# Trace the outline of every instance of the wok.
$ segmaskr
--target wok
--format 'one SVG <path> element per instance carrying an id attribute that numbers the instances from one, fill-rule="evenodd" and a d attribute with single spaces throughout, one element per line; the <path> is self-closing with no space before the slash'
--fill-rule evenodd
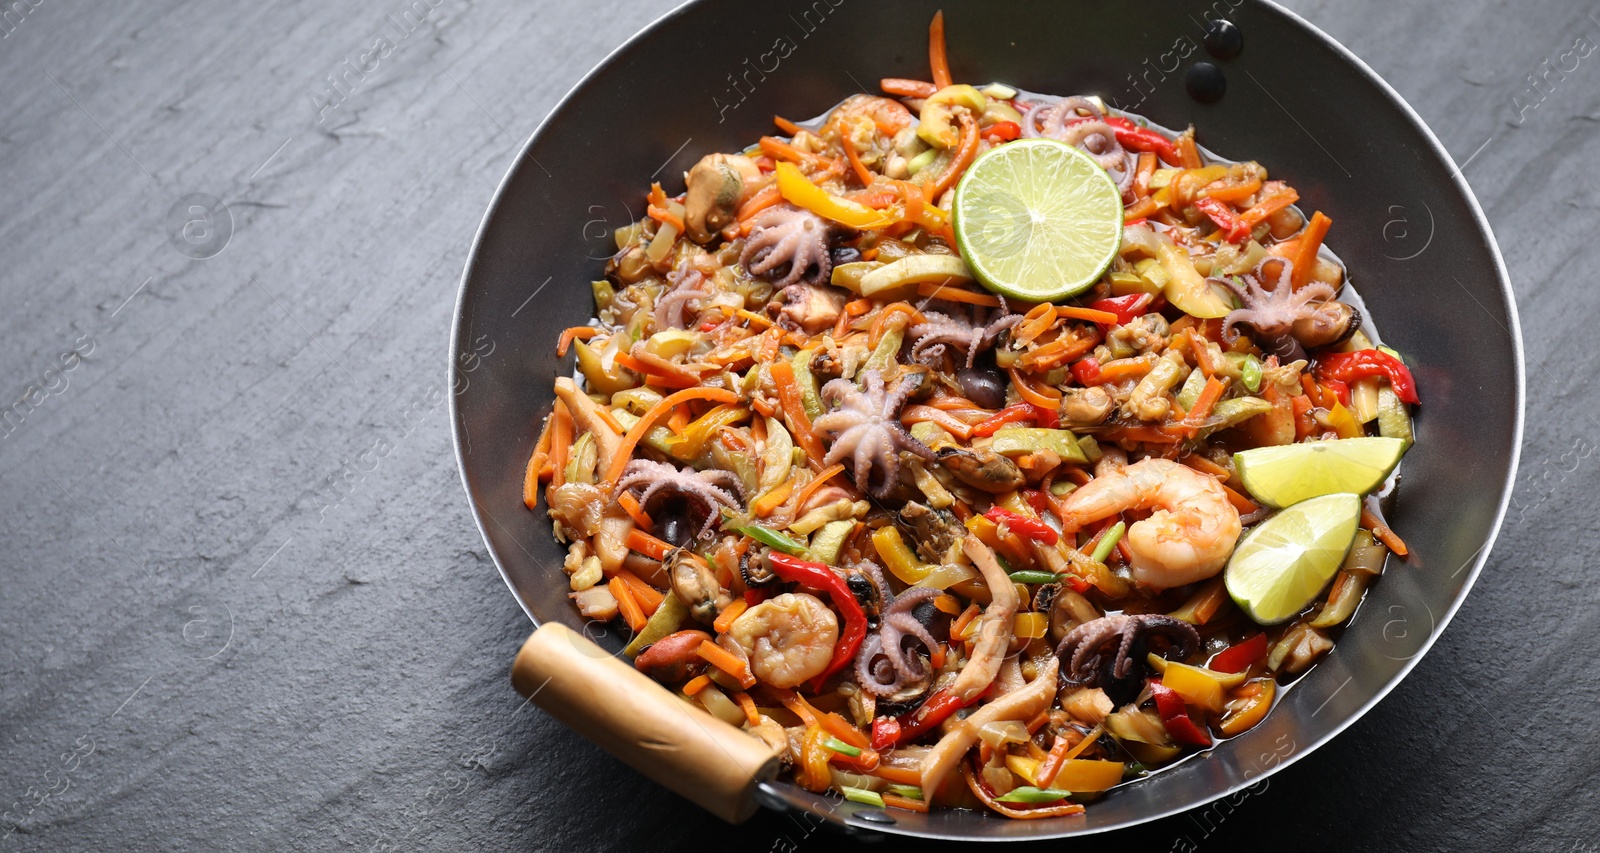
<path id="1" fill-rule="evenodd" d="M 1489 554 L 1514 478 L 1523 418 L 1522 354 L 1514 301 L 1489 225 L 1445 149 L 1401 97 L 1340 44 L 1281 7 L 1257 0 L 1096 0 L 1092 2 L 935 3 L 918 0 L 782 0 L 757 6 L 733 0 L 695 0 L 665 16 L 619 47 L 569 93 L 527 142 L 488 207 L 463 275 L 451 343 L 452 417 L 459 463 L 473 515 L 508 586 L 529 617 L 541 628 L 519 656 L 515 681 L 542 706 L 657 780 L 731 820 L 756 808 L 806 809 L 846 829 L 949 839 L 1036 839 L 1098 832 L 1143 822 L 1233 796 L 1303 757 L 1354 722 L 1413 668 L 1460 605 Z M 1300 190 L 1302 209 L 1325 211 L 1337 225 L 1330 238 L 1387 343 L 1406 355 L 1424 397 L 1391 522 L 1414 551 L 1404 564 L 1394 559 L 1328 657 L 1292 687 L 1262 725 L 1151 778 L 1115 790 L 1079 817 L 1014 822 L 971 811 L 887 812 L 770 781 L 774 763 L 754 740 L 685 706 L 614 658 L 626 640 L 612 627 L 585 623 L 568 602 L 562 549 L 552 538 L 548 519 L 521 504 L 523 468 L 552 399 L 552 379 L 572 369 L 553 355 L 558 332 L 591 317 L 590 287 L 613 250 L 611 231 L 639 216 L 652 178 L 676 193 L 685 170 L 707 152 L 739 149 L 770 130 L 772 114 L 808 118 L 886 76 L 926 77 L 926 22 L 943 5 L 955 79 L 1003 82 L 1034 92 L 1096 94 L 1169 128 L 1197 124 L 1202 144 L 1228 158 L 1258 160 Z M 1223 16 L 1243 34 L 1244 52 L 1227 62 L 1206 56 L 1203 24 Z M 1226 94 L 1210 104 L 1189 97 L 1184 76 L 1195 61 L 1214 61 L 1226 78 Z"/>

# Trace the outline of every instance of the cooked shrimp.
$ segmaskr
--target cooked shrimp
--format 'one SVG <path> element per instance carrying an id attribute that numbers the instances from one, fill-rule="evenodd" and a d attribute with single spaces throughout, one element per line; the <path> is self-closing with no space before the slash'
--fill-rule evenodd
<path id="1" fill-rule="evenodd" d="M 727 634 L 748 656 L 753 674 L 762 681 L 775 687 L 792 688 L 823 673 L 830 662 L 839 633 L 837 619 L 832 611 L 816 597 L 802 593 L 784 593 L 750 608 L 732 623 Z"/>
<path id="2" fill-rule="evenodd" d="M 1149 518 L 1133 523 L 1126 532 L 1131 558 L 1131 574 L 1136 581 L 1157 588 L 1169 588 L 1209 578 L 1221 570 L 1231 554 L 1241 532 L 1240 517 L 1216 479 L 1169 460 L 1150 458 L 1101 475 L 1072 493 L 1063 503 L 1063 526 L 1070 531 L 1128 510 L 1155 510 Z"/>

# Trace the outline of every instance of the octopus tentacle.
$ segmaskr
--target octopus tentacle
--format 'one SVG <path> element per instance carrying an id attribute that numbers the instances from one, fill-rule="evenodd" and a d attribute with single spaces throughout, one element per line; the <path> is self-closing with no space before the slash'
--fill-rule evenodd
<path id="1" fill-rule="evenodd" d="M 640 490 L 637 500 L 646 507 L 655 496 L 664 492 L 673 492 L 699 503 L 707 513 L 698 535 L 702 538 L 710 534 L 719 518 L 719 508 L 725 507 L 737 512 L 744 495 L 738 480 L 731 472 L 681 470 L 674 465 L 646 459 L 631 460 L 615 487 L 614 496 L 636 488 Z M 734 488 L 734 493 L 727 490 L 730 483 Z"/>

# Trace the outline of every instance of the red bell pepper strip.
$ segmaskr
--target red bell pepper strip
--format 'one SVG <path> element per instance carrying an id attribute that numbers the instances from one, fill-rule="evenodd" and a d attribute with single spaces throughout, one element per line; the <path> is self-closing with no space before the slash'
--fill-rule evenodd
<path id="1" fill-rule="evenodd" d="M 1207 747 L 1211 745 L 1211 738 L 1189 715 L 1183 698 L 1174 691 L 1157 681 L 1152 681 L 1149 685 L 1159 713 L 1168 732 L 1177 743 L 1200 747 Z"/>
<path id="2" fill-rule="evenodd" d="M 1037 541 L 1048 546 L 1054 546 L 1058 540 L 1058 533 L 1042 521 L 1032 519 L 999 506 L 993 506 L 983 516 L 997 525 L 1004 524 L 1014 533 L 1026 539 Z"/>
<path id="3" fill-rule="evenodd" d="M 1238 243 L 1250 234 L 1249 229 L 1243 226 L 1237 214 L 1225 203 L 1212 197 L 1204 197 L 1195 201 L 1195 206 L 1213 221 L 1229 242 Z"/>
<path id="4" fill-rule="evenodd" d="M 1108 117 L 1103 120 L 1112 127 L 1117 140 L 1122 146 L 1134 151 L 1147 151 L 1156 153 L 1161 160 L 1170 166 L 1177 166 L 1180 162 L 1173 142 L 1157 131 L 1143 127 L 1124 117 Z"/>
<path id="5" fill-rule="evenodd" d="M 1234 645 L 1215 655 L 1208 664 L 1208 668 L 1221 673 L 1236 673 L 1245 671 L 1249 666 L 1265 657 L 1269 648 L 1265 633 L 1258 633 L 1253 636 Z"/>
<path id="6" fill-rule="evenodd" d="M 872 747 L 880 753 L 900 743 L 912 740 L 937 727 L 957 711 L 980 700 L 988 691 L 980 692 L 967 701 L 962 701 L 946 689 L 940 689 L 931 695 L 920 707 L 895 718 L 880 717 L 874 720 L 872 731 Z"/>
<path id="7" fill-rule="evenodd" d="M 1347 407 L 1351 406 L 1351 396 L 1348 384 L 1339 380 L 1324 378 L 1320 384 L 1329 391 L 1333 392 L 1339 403 Z"/>
<path id="8" fill-rule="evenodd" d="M 972 427 L 972 435 L 982 437 L 992 435 L 1008 424 L 1032 420 L 1037 426 L 1053 428 L 1059 426 L 1059 412 L 1024 402 L 1004 408 L 994 415 Z"/>
<path id="9" fill-rule="evenodd" d="M 985 138 L 1002 142 L 1016 140 L 1021 134 L 1021 128 L 1018 123 L 1007 121 L 1000 121 L 983 130 L 981 135 Z"/>
<path id="10" fill-rule="evenodd" d="M 1400 361 L 1387 353 L 1374 349 L 1351 352 L 1330 353 L 1319 357 L 1316 371 L 1319 378 L 1336 380 L 1347 383 L 1375 376 L 1386 377 L 1401 401 L 1410 404 L 1419 404 L 1415 381 L 1409 369 Z"/>
<path id="11" fill-rule="evenodd" d="M 1041 490 L 1035 489 L 1026 489 L 1022 494 L 1027 503 L 1038 513 L 1042 515 L 1052 509 L 1048 498 Z"/>
<path id="12" fill-rule="evenodd" d="M 1071 367 L 1071 372 L 1081 385 L 1088 386 L 1102 384 L 1104 380 L 1101 374 L 1099 362 L 1096 358 L 1090 357 L 1074 363 Z"/>
<path id="13" fill-rule="evenodd" d="M 1135 318 L 1148 313 L 1154 301 L 1154 296 L 1149 293 L 1136 293 L 1119 297 L 1103 298 L 1090 303 L 1088 307 L 1094 310 L 1117 314 L 1119 324 L 1126 325 Z"/>
<path id="14" fill-rule="evenodd" d="M 775 573 L 783 580 L 801 584 L 826 593 L 843 618 L 844 625 L 827 668 L 812 683 L 812 690 L 819 690 L 828 677 L 841 670 L 853 660 L 866 634 L 867 620 L 863 609 L 843 579 L 825 564 L 803 560 L 773 551 L 768 557 Z"/>

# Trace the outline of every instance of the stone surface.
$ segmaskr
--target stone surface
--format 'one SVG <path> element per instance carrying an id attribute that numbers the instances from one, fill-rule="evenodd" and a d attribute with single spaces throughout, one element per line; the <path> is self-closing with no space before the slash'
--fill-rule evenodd
<path id="1" fill-rule="evenodd" d="M 219 849 L 790 849 L 849 843 L 771 813 L 729 829 L 646 782 L 513 695 L 506 666 L 529 626 L 488 561 L 458 484 L 445 410 L 446 339 L 457 280 L 482 210 L 522 139 L 597 58 L 672 5 L 668 2 L 467 2 L 356 2 L 71 4 L 30 0 L 12 5 L 0 27 L 0 232 L 7 260 L 0 274 L 0 394 L 24 396 L 26 417 L 0 439 L 0 834 L 0 850 Z M 1351 47 L 1412 102 L 1457 159 L 1494 225 L 1514 280 L 1528 348 L 1528 437 L 1512 510 L 1486 572 L 1438 646 L 1393 694 L 1347 732 L 1242 802 L 1075 844 L 1073 848 L 1236 849 L 1283 841 L 1302 849 L 1599 849 L 1595 710 L 1600 644 L 1587 546 L 1597 540 L 1595 353 L 1561 349 L 1589 334 L 1600 296 L 1590 280 L 1600 152 L 1600 56 L 1563 75 L 1548 70 L 1580 37 L 1600 44 L 1600 20 L 1575 0 L 1534 4 L 1296 0 L 1289 5 Z"/>

